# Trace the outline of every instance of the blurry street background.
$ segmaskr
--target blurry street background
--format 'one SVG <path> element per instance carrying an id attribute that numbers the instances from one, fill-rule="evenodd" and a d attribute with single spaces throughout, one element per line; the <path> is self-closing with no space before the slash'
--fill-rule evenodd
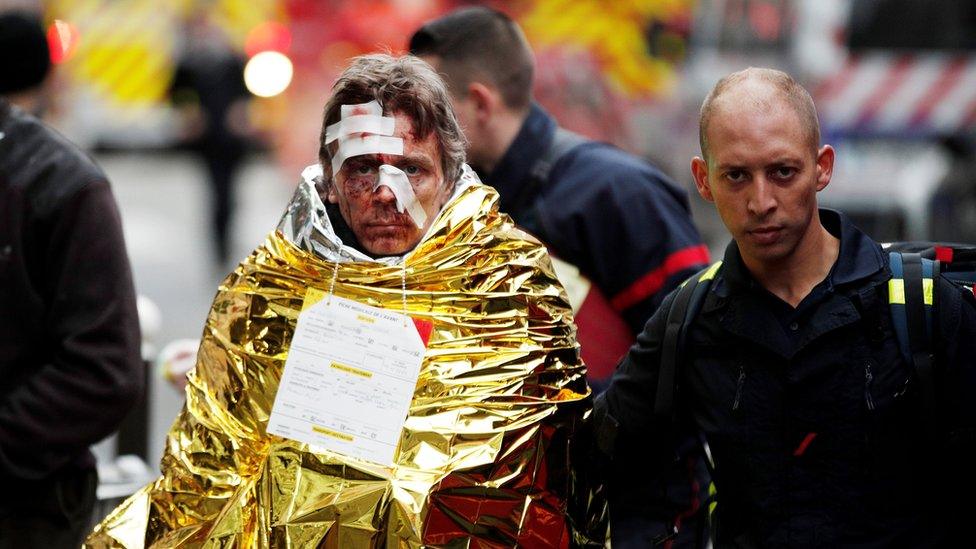
<path id="1" fill-rule="evenodd" d="M 27 8 L 43 13 L 57 71 L 48 91 L 47 120 L 90 150 L 109 174 L 120 205 L 138 293 L 152 302 L 144 329 L 149 361 L 169 341 L 199 336 L 218 281 L 272 230 L 304 166 L 315 161 L 322 108 L 334 78 L 351 56 L 374 51 L 402 52 L 412 31 L 423 22 L 467 2 L 451 0 L 0 0 L 0 8 Z M 928 239 L 976 242 L 976 2 L 941 0 L 519 0 L 484 2 L 509 13 L 522 25 L 537 55 L 537 100 L 567 128 L 614 143 L 659 165 L 689 191 L 696 222 L 716 258 L 728 239 L 712 208 L 695 194 L 688 166 L 698 149 L 697 109 L 718 78 L 747 66 L 769 66 L 789 71 L 813 93 L 822 121 L 824 142 L 836 146 L 838 166 L 821 203 L 843 208 L 877 240 Z M 183 397 L 153 369 L 142 428 L 148 441 L 142 457 L 154 468 Z M 224 245 L 214 234 L 215 195 L 230 199 L 233 206 Z M 203 120 L 216 115 L 223 132 L 216 136 Z M 243 87 L 231 77 L 238 63 L 243 68 Z M 234 184 L 215 184 L 222 177 Z"/>

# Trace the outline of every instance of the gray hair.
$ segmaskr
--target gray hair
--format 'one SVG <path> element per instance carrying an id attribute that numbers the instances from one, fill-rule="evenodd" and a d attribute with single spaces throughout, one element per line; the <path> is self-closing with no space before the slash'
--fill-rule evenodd
<path id="1" fill-rule="evenodd" d="M 411 55 L 396 57 L 385 54 L 371 54 L 355 57 L 333 86 L 333 92 L 325 107 L 320 138 L 319 157 L 324 173 L 331 175 L 331 161 L 338 148 L 336 141 L 326 146 L 326 128 L 340 119 L 342 105 L 366 103 L 376 99 L 382 107 L 386 115 L 401 111 L 413 121 L 416 139 L 425 139 L 432 133 L 436 133 L 446 183 L 453 184 L 460 177 L 465 157 L 466 141 L 456 117 L 444 82 L 427 63 Z"/>
<path id="2" fill-rule="evenodd" d="M 702 156 L 707 160 L 707 144 L 706 129 L 715 110 L 714 103 L 725 93 L 735 86 L 751 79 L 755 79 L 770 85 L 793 111 L 797 115 L 807 134 L 812 147 L 815 151 L 819 147 L 821 138 L 819 121 L 813 100 L 809 93 L 787 73 L 775 69 L 751 67 L 728 75 L 720 79 L 705 99 L 701 107 L 699 123 L 699 134 Z"/>

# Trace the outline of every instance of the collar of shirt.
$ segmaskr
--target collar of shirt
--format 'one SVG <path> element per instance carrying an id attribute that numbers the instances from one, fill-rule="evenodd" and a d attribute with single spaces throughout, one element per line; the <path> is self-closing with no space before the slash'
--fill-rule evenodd
<path id="1" fill-rule="evenodd" d="M 880 246 L 854 225 L 847 216 L 840 212 L 829 209 L 819 209 L 820 222 L 829 232 L 840 240 L 840 247 L 838 257 L 827 278 L 828 289 L 832 290 L 836 287 L 861 280 L 877 273 L 884 267 L 885 263 Z M 757 289 L 759 285 L 744 264 L 734 239 L 726 248 L 722 269 L 722 280 L 726 283 L 716 285 L 715 293 L 724 298 L 734 292 Z"/>
<path id="2" fill-rule="evenodd" d="M 484 181 L 496 189 L 500 196 L 500 210 L 506 212 L 510 210 L 511 203 L 519 194 L 519 190 L 529 177 L 533 165 L 545 152 L 551 144 L 557 125 L 554 119 L 540 106 L 533 101 L 529 113 L 512 143 L 491 173 L 485 176 Z"/>

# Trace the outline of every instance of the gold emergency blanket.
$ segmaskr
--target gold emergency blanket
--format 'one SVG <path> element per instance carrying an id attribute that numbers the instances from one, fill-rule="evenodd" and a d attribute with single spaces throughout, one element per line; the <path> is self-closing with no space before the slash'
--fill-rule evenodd
<path id="1" fill-rule="evenodd" d="M 413 318 L 431 320 L 434 326 L 392 468 L 329 453 L 312 453 L 307 445 L 265 433 L 303 298 L 310 287 L 328 292 L 336 264 L 301 250 L 276 231 L 222 282 L 209 314 L 195 368 L 186 391 L 187 402 L 170 430 L 159 478 L 119 505 L 89 536 L 87 547 L 323 547 L 327 548 L 408 547 L 563 547 L 589 545 L 583 515 L 587 497 L 570 465 L 570 437 L 589 409 L 584 365 L 580 362 L 570 308 L 544 247 L 514 227 L 508 216 L 497 213 L 497 193 L 476 183 L 459 192 L 443 210 L 423 241 L 405 257 L 406 309 Z M 402 266 L 354 260 L 338 264 L 334 295 L 399 312 L 403 310 Z"/>

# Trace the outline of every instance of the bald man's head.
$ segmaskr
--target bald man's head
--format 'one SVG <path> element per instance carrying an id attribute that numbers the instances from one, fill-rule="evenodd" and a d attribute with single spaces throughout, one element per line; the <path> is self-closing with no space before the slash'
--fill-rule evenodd
<path id="1" fill-rule="evenodd" d="M 720 80 L 702 103 L 699 125 L 699 134 L 702 157 L 708 162 L 708 149 L 707 132 L 710 121 L 715 115 L 731 107 L 750 108 L 765 112 L 777 108 L 787 108 L 795 114 L 806 131 L 811 149 L 815 154 L 820 144 L 820 128 L 815 106 L 809 93 L 790 76 L 784 72 L 765 68 L 750 68 L 730 74 Z"/>

